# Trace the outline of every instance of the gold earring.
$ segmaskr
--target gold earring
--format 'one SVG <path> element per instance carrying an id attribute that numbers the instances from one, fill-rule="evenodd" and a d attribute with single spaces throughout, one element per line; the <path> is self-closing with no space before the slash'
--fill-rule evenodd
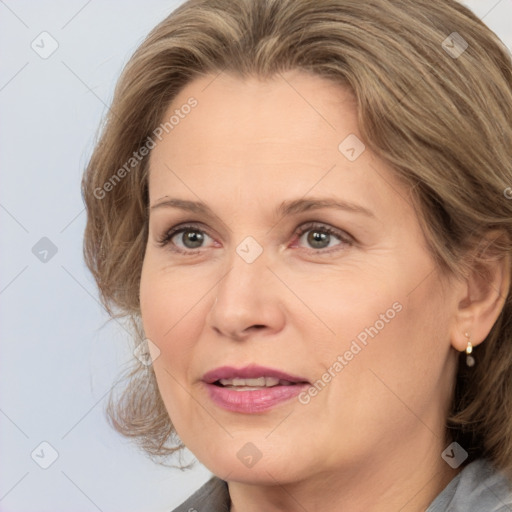
<path id="1" fill-rule="evenodd" d="M 473 367 L 475 364 L 475 358 L 471 355 L 473 350 L 472 344 L 471 343 L 469 334 L 466 331 L 465 336 L 468 340 L 467 346 L 465 351 L 466 353 L 466 365 L 469 367 Z"/>

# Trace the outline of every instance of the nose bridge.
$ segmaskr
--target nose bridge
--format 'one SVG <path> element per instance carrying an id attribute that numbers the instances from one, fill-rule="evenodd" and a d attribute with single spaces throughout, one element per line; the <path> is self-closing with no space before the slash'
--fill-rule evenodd
<path id="1" fill-rule="evenodd" d="M 255 240 L 244 239 L 233 251 L 228 260 L 229 269 L 218 284 L 214 295 L 216 298 L 209 316 L 209 322 L 211 327 L 218 332 L 233 338 L 241 339 L 249 333 L 249 328 L 255 326 L 268 328 L 272 331 L 279 330 L 283 324 L 283 315 L 279 305 L 279 299 L 277 291 L 271 282 L 272 274 L 267 267 L 268 259 L 263 247 Z"/>
<path id="2" fill-rule="evenodd" d="M 264 281 L 266 281 L 265 274 L 269 272 L 267 268 L 266 255 L 261 245 L 252 237 L 246 237 L 243 241 L 238 244 L 233 250 L 229 258 L 229 270 L 225 276 L 218 284 L 216 297 L 218 301 L 223 300 L 228 302 L 233 299 L 244 300 L 244 295 L 249 294 L 249 298 L 253 299 L 257 298 L 258 293 L 263 291 L 261 286 Z"/>

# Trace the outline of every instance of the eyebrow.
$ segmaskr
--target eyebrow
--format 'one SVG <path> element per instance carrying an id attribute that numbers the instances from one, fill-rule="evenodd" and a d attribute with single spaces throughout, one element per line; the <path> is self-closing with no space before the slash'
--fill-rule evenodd
<path id="1" fill-rule="evenodd" d="M 282 217 L 302 213 L 307 211 L 325 208 L 329 208 L 347 211 L 361 214 L 375 219 L 374 213 L 368 209 L 360 205 L 342 200 L 326 198 L 316 198 L 302 199 L 283 201 L 276 209 L 274 213 L 278 217 Z M 162 208 L 175 208 L 207 216 L 216 217 L 212 210 L 205 204 L 201 202 L 172 198 L 163 198 L 150 207 L 151 210 Z"/>

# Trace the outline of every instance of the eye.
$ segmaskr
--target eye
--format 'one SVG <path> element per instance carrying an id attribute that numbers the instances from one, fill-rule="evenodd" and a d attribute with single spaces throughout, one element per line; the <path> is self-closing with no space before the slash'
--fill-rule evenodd
<path id="1" fill-rule="evenodd" d="M 301 243 L 306 244 L 312 249 L 316 251 L 320 251 L 326 249 L 337 246 L 349 246 L 353 244 L 353 240 L 351 236 L 344 232 L 324 224 L 312 223 L 300 227 L 297 231 L 296 235 Z"/>
<path id="2" fill-rule="evenodd" d="M 293 246 L 302 245 L 307 244 L 312 251 L 316 253 L 321 252 L 331 252 L 324 250 L 334 247 L 345 248 L 354 244 L 354 240 L 350 235 L 345 232 L 324 224 L 318 223 L 309 223 L 298 228 L 294 235 L 299 239 Z M 207 248 L 206 244 L 208 240 L 215 241 L 206 232 L 195 225 L 183 225 L 176 226 L 167 231 L 158 240 L 158 244 L 163 247 L 168 246 L 174 252 L 191 255 L 196 253 L 203 249 Z"/>
<path id="3" fill-rule="evenodd" d="M 209 239 L 213 240 L 206 232 L 193 225 L 183 225 L 172 228 L 163 235 L 158 241 L 160 246 L 165 246 L 169 245 L 171 249 L 176 252 L 193 254 L 199 249 L 204 248 L 204 243 Z"/>

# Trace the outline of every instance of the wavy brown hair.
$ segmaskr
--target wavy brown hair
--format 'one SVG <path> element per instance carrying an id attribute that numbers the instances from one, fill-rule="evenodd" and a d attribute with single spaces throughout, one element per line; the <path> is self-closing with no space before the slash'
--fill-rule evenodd
<path id="1" fill-rule="evenodd" d="M 116 88 L 111 108 L 83 178 L 83 192 L 88 214 L 84 246 L 85 259 L 98 284 L 103 303 L 113 316 L 126 316 L 134 322 L 137 344 L 144 336 L 140 326 L 139 283 L 147 238 L 148 208 L 147 174 L 149 157 L 133 159 L 135 153 L 140 156 L 169 105 L 181 89 L 197 77 L 221 73 L 268 78 L 288 70 L 301 69 L 350 88 L 356 98 L 360 131 L 365 143 L 410 186 L 430 248 L 441 269 L 460 275 L 469 270 L 466 257 L 490 231 L 498 229 L 504 234 L 492 246 L 497 257 L 510 257 L 512 248 L 512 170 L 512 64 L 504 45 L 472 12 L 453 0 L 188 0 L 152 30 L 125 67 Z M 471 369 L 459 365 L 450 415 L 447 419 L 447 435 L 468 450 L 471 460 L 486 456 L 499 468 L 512 471 L 512 299 L 509 289 L 505 304 L 487 339 L 474 350 L 478 364 Z M 181 447 L 158 391 L 153 370 L 135 362 L 122 393 L 113 393 L 108 408 L 109 419 L 118 431 L 137 440 L 151 456 L 166 456 Z M 464 50 L 463 41 L 468 45 L 460 56 L 449 49 Z"/>

